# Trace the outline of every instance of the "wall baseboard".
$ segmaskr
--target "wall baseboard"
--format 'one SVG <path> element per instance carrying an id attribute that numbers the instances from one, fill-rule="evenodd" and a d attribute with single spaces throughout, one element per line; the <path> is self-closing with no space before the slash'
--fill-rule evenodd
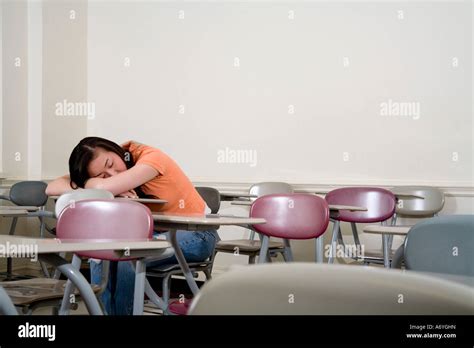
<path id="1" fill-rule="evenodd" d="M 296 192 L 317 192 L 323 194 L 340 187 L 355 186 L 375 186 L 389 189 L 396 186 L 415 185 L 436 187 L 443 191 L 446 196 L 455 197 L 474 197 L 474 183 L 464 183 L 460 184 L 456 183 L 428 182 L 430 181 L 412 183 L 392 181 L 393 182 L 383 181 L 377 182 L 369 180 L 364 182 L 360 181 L 348 181 L 344 182 L 336 180 L 331 183 L 305 183 L 286 181 L 294 186 Z M 213 187 L 221 191 L 227 191 L 248 192 L 249 188 L 254 182 L 237 181 L 233 182 L 225 181 L 216 181 L 192 180 L 195 186 L 208 186 Z M 32 180 L 27 178 L 9 178 L 0 181 L 0 189 L 7 189 L 16 182 L 24 180 Z M 42 180 L 47 182 L 53 180 L 53 178 L 43 178 Z M 266 180 L 256 180 L 255 182 L 260 182 Z"/>

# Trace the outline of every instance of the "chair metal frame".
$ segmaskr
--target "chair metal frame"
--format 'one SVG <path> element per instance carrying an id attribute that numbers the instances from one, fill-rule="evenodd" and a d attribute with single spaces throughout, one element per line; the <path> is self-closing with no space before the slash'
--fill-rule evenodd
<path id="1" fill-rule="evenodd" d="M 249 190 L 249 194 L 259 197 L 270 194 L 287 194 L 294 193 L 294 189 L 290 184 L 283 182 L 260 182 L 250 186 Z M 240 249 L 238 243 L 232 249 L 226 248 L 219 248 L 219 241 L 216 246 L 216 254 L 219 252 L 230 253 L 234 253 L 238 252 L 238 255 L 244 255 L 249 256 L 249 264 L 254 264 L 257 256 L 261 257 L 261 249 L 263 245 L 263 240 L 259 237 L 260 240 L 255 240 L 255 236 L 256 232 L 254 228 L 250 226 L 247 227 L 250 231 L 249 241 L 254 241 L 258 245 L 260 242 L 260 246 L 254 251 L 252 250 L 248 251 Z M 272 258 L 281 253 L 285 261 L 292 261 L 293 259 L 292 254 L 285 251 L 289 246 L 289 241 L 283 241 L 283 243 L 275 242 L 271 245 L 270 239 L 268 242 L 268 252 L 265 260 L 270 263 Z M 223 243 L 232 245 L 232 242 L 237 243 L 242 240 L 224 240 Z M 255 201 L 257 198 L 250 198 L 251 201 Z"/>

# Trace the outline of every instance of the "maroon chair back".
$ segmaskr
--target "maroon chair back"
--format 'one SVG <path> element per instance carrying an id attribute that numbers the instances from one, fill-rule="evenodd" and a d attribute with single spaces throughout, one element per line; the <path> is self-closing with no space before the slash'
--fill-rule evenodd
<path id="1" fill-rule="evenodd" d="M 329 205 L 345 205 L 365 207 L 368 211 L 353 211 L 341 210 L 337 216 L 334 216 L 334 219 L 347 222 L 363 223 L 382 222 L 392 217 L 395 211 L 396 205 L 396 199 L 393 193 L 385 189 L 373 187 L 349 187 L 336 189 L 328 193 L 325 198 Z"/>
<path id="2" fill-rule="evenodd" d="M 117 241 L 123 240 L 130 241 L 143 241 L 151 238 L 153 231 L 153 218 L 150 210 L 142 204 L 133 201 L 117 200 L 83 200 L 64 208 L 58 218 L 56 229 L 58 238 L 72 240 L 104 242 Z M 128 257 L 119 257 L 111 250 L 109 251 L 101 251 L 77 252 L 80 256 L 114 261 L 135 259 Z"/>
<path id="3" fill-rule="evenodd" d="M 273 194 L 263 196 L 254 201 L 250 210 L 250 217 L 257 218 L 264 218 L 267 222 L 264 224 L 254 225 L 254 229 L 258 232 L 268 236 L 289 239 L 309 239 L 316 238 L 325 232 L 329 222 L 329 210 L 328 205 L 325 200 L 315 195 L 309 194 Z"/>

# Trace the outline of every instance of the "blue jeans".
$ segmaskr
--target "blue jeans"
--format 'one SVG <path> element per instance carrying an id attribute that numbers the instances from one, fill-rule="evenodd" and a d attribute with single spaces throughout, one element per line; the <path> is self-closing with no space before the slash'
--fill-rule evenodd
<path id="1" fill-rule="evenodd" d="M 107 286 L 101 297 L 101 299 L 107 313 L 111 315 L 131 315 L 133 311 L 133 305 L 135 274 L 134 270 L 130 261 L 123 261 L 121 262 L 111 262 L 110 267 L 109 278 Z M 200 262 L 205 260 L 211 256 L 214 251 L 217 237 L 216 229 L 202 232 L 177 231 L 177 240 L 187 262 Z M 102 273 L 102 262 L 90 261 L 91 281 L 92 284 L 100 284 Z M 148 263 L 146 267 L 154 267 L 166 264 L 176 264 L 177 260 L 174 255 L 170 257 Z"/>

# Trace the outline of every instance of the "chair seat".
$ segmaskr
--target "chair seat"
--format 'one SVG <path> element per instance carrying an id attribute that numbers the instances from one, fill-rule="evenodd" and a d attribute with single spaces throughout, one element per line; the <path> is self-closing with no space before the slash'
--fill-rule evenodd
<path id="1" fill-rule="evenodd" d="M 378 249 L 367 249 L 369 250 L 364 250 L 364 254 L 365 258 L 378 259 L 383 260 L 383 254 L 382 250 Z M 394 250 L 390 250 L 389 255 L 389 259 L 392 259 L 395 252 Z"/>
<path id="2" fill-rule="evenodd" d="M 239 249 L 239 253 L 246 252 L 258 252 L 261 248 L 261 241 L 259 240 L 239 239 L 241 240 L 233 240 L 219 241 L 216 246 L 216 251 L 233 251 L 236 247 Z M 270 241 L 269 244 L 269 249 L 284 249 L 284 244 L 280 242 Z"/>
<path id="3" fill-rule="evenodd" d="M 66 283 L 66 280 L 59 280 L 47 278 L 34 278 L 34 279 L 0 282 L 0 286 L 2 286 L 16 306 L 27 306 L 36 302 L 55 299 L 62 299 Z M 95 294 L 100 290 L 99 286 L 93 284 L 92 288 Z M 74 294 L 79 295 L 79 293 L 76 289 Z"/>
<path id="4" fill-rule="evenodd" d="M 147 273 L 151 272 L 156 273 L 166 273 L 168 272 L 181 270 L 179 264 L 166 264 L 164 265 L 157 266 L 155 267 L 147 268 Z M 211 261 L 204 261 L 202 262 L 188 262 L 188 265 L 191 270 L 200 268 L 204 268 L 208 267 L 211 263 Z"/>

